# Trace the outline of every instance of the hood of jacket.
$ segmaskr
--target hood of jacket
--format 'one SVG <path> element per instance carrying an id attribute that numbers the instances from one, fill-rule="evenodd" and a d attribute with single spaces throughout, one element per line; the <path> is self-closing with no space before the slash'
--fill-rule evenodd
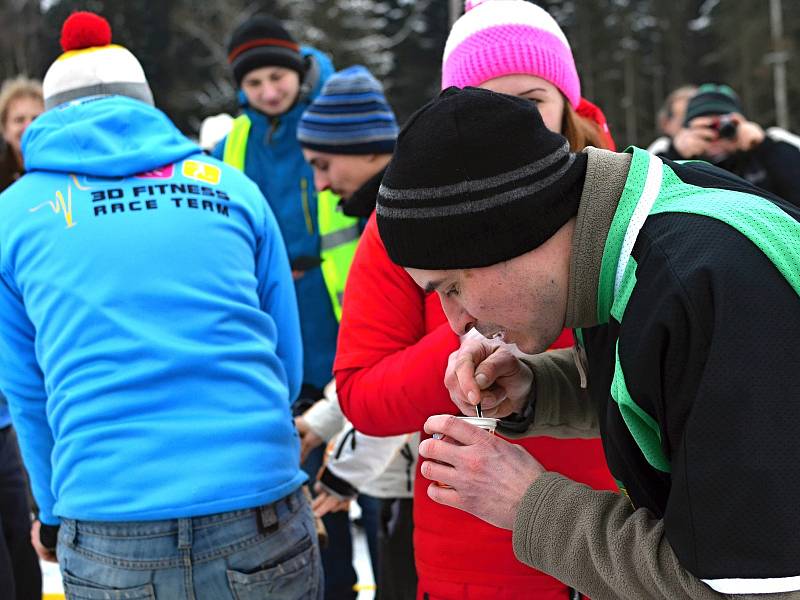
<path id="1" fill-rule="evenodd" d="M 200 148 L 181 133 L 163 112 L 140 101 L 123 96 L 95 96 L 64 104 L 42 113 L 26 130 L 22 140 L 22 147 L 27 172 L 40 171 L 62 172 L 104 177 L 126 177 L 171 164 L 189 156 L 201 152 Z"/>

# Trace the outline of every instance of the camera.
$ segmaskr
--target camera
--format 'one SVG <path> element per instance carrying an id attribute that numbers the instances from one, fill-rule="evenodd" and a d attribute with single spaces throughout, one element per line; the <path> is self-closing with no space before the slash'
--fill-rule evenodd
<path id="1" fill-rule="evenodd" d="M 711 128 L 718 132 L 719 139 L 728 139 L 732 140 L 736 139 L 737 135 L 738 124 L 731 115 L 723 115 L 716 118 L 714 122 L 711 124 Z"/>

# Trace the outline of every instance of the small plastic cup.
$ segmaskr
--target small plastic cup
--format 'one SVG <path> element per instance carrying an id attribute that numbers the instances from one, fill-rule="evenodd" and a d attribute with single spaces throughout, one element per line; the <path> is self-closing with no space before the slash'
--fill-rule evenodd
<path id="1" fill-rule="evenodd" d="M 457 416 L 458 419 L 485 430 L 494 435 L 499 419 L 487 417 L 467 416 Z M 458 445 L 462 445 L 461 444 L 441 433 L 436 433 L 432 434 L 432 439 L 445 440 Z"/>
<path id="2" fill-rule="evenodd" d="M 467 423 L 485 430 L 494 436 L 499 419 L 486 417 L 468 416 L 457 416 L 457 418 Z M 432 433 L 432 439 L 443 440 L 456 445 L 463 445 L 442 433 Z M 452 489 L 452 486 L 435 481 L 431 483 L 445 489 Z M 439 463 L 443 464 L 447 463 Z"/>
<path id="3" fill-rule="evenodd" d="M 497 418 L 470 416 L 458 416 L 459 419 L 470 424 L 485 430 L 494 435 L 499 420 Z"/>

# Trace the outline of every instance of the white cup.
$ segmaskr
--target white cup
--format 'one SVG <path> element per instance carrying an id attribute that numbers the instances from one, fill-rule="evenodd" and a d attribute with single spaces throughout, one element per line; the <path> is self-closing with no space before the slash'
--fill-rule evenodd
<path id="1" fill-rule="evenodd" d="M 499 419 L 486 417 L 468 416 L 457 416 L 457 418 L 476 427 L 483 429 L 494 435 Z M 442 433 L 433 433 L 431 438 L 439 440 L 444 440 L 457 445 L 461 445 L 460 443 Z M 445 489 L 451 489 L 453 487 L 433 480 L 433 484 Z"/>
<path id="2" fill-rule="evenodd" d="M 485 430 L 492 434 L 495 433 L 499 419 L 487 417 L 467 416 L 457 416 L 458 419 L 477 427 Z M 431 438 L 439 440 L 447 438 L 449 440 L 443 433 L 434 433 Z"/>

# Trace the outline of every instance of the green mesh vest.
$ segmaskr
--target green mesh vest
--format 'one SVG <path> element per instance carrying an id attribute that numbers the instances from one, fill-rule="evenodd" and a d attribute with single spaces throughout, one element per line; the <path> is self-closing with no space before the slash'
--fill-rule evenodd
<path id="1" fill-rule="evenodd" d="M 676 174 L 658 158 L 638 148 L 632 147 L 627 150 L 633 154 L 628 178 L 613 219 L 603 252 L 597 299 L 597 317 L 600 324 L 608 323 L 610 316 L 622 324 L 627 304 L 636 285 L 636 263 L 631 254 L 636 239 L 648 215 L 672 212 L 690 213 L 717 219 L 732 227 L 755 244 L 774 265 L 796 292 L 800 294 L 800 224 L 777 206 L 754 196 L 738 192 L 693 186 L 680 180 Z M 660 429 L 654 419 L 639 406 L 628 390 L 624 371 L 620 362 L 617 342 L 611 392 L 628 429 L 649 464 L 662 472 L 670 472 L 670 463 L 662 449 Z M 583 337 L 578 330 L 579 341 Z"/>

